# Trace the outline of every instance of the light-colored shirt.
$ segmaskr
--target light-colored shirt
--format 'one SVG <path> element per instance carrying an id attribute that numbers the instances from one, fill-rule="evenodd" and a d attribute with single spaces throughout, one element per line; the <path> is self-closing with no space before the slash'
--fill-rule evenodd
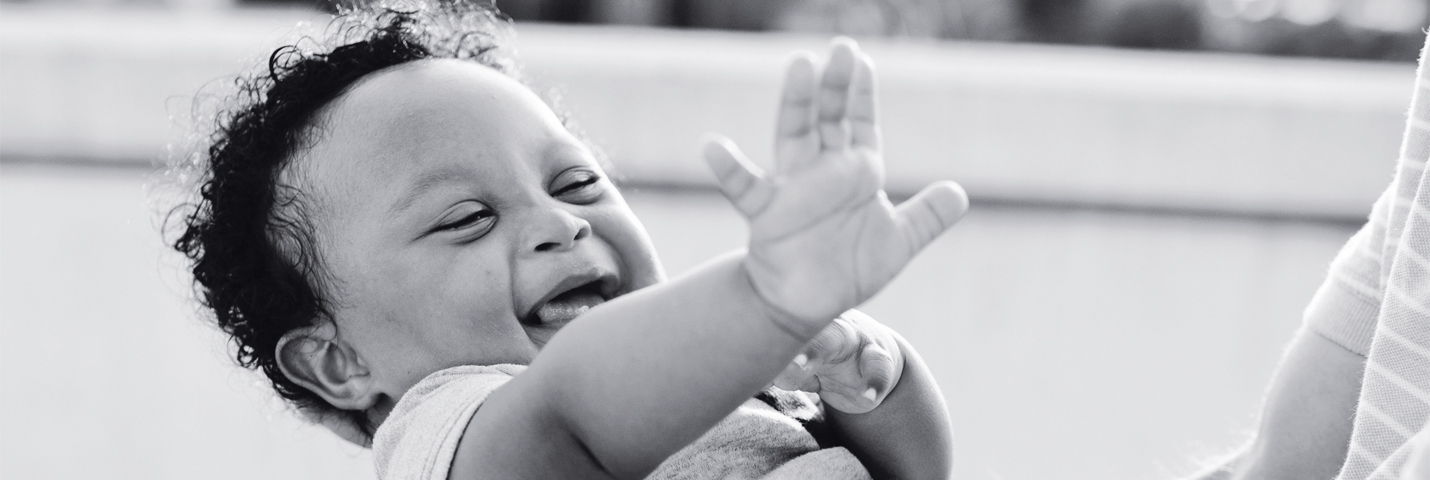
<path id="1" fill-rule="evenodd" d="M 1427 68 L 1426 51 L 1422 51 L 1416 86 L 1393 181 L 1374 206 L 1368 223 L 1347 243 L 1332 264 L 1330 274 L 1306 310 L 1306 325 L 1313 331 L 1351 351 L 1367 358 L 1349 450 L 1337 480 L 1402 479 L 1425 472 L 1425 466 L 1410 460 L 1424 455 L 1424 440 L 1411 441 L 1430 419 L 1430 182 L 1426 178 L 1426 164 L 1430 157 L 1430 72 Z"/>

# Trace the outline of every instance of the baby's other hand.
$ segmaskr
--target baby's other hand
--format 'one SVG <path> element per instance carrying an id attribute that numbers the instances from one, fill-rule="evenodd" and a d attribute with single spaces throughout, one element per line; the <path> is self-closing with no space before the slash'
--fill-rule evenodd
<path id="1" fill-rule="evenodd" d="M 856 306 L 883 288 L 918 252 L 962 216 L 969 202 L 962 189 L 952 182 L 936 182 L 895 209 L 882 190 L 884 179 L 880 134 L 875 116 L 876 105 L 873 66 L 851 39 L 837 39 L 821 74 L 810 54 L 795 55 L 789 65 L 777 121 L 775 153 L 776 172 L 767 174 L 744 157 L 730 140 L 717 136 L 708 140 L 704 152 L 722 190 L 750 224 L 749 251 L 743 263 L 758 294 L 773 307 L 791 317 L 803 334 L 811 334 L 843 311 Z"/>
<path id="2" fill-rule="evenodd" d="M 817 393 L 826 404 L 844 413 L 856 414 L 869 412 L 881 404 L 900 379 L 904 363 L 904 358 L 891 330 L 859 311 L 848 310 L 818 334 L 809 344 L 774 381 L 774 386 L 787 390 L 797 390 Z"/>

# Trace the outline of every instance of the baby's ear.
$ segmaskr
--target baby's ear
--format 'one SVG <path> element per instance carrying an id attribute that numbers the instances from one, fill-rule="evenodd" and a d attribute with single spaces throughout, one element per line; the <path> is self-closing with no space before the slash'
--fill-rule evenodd
<path id="1" fill-rule="evenodd" d="M 345 410 L 367 410 L 375 404 L 379 396 L 369 370 L 352 346 L 338 337 L 332 324 L 325 324 L 293 330 L 283 336 L 276 346 L 277 359 L 280 369 L 288 379 L 313 392 L 335 407 Z"/>

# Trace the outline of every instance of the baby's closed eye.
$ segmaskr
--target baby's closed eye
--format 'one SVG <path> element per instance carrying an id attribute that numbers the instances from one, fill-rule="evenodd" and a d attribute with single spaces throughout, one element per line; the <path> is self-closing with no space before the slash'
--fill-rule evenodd
<path id="1" fill-rule="evenodd" d="M 587 204 L 599 199 L 604 191 L 601 184 L 602 176 L 596 172 L 587 168 L 577 167 L 563 171 L 551 182 L 549 191 L 552 196 L 564 202 L 575 204 Z"/>
<path id="2" fill-rule="evenodd" d="M 432 232 L 461 232 L 477 236 L 483 235 L 494 225 L 496 218 L 495 212 L 478 202 L 464 202 L 455 206 L 443 215 Z"/>

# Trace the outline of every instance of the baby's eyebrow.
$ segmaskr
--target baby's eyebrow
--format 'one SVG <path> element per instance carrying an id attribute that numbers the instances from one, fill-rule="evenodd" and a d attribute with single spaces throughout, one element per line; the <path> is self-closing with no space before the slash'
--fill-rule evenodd
<path id="1" fill-rule="evenodd" d="M 578 141 L 559 141 L 549 144 L 544 150 L 544 155 L 549 156 L 574 156 L 580 158 L 590 157 L 592 153 L 587 145 Z"/>
<path id="2" fill-rule="evenodd" d="M 403 192 L 389 209 L 387 213 L 390 216 L 399 214 L 409 208 L 427 192 L 442 184 L 460 182 L 469 176 L 468 172 L 454 168 L 443 168 L 420 174 Z"/>

